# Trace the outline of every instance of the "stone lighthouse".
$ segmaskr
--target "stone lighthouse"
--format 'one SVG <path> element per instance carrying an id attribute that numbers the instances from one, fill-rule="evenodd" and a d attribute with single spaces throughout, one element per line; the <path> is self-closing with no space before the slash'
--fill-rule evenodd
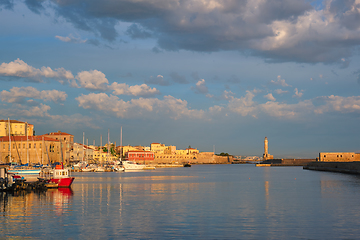
<path id="1" fill-rule="evenodd" d="M 270 155 L 268 152 L 268 141 L 267 137 L 265 137 L 264 144 L 264 149 L 263 160 L 273 159 L 273 155 Z"/>

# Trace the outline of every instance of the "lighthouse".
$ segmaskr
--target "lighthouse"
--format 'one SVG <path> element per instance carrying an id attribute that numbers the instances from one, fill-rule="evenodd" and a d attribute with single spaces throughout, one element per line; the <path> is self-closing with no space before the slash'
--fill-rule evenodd
<path id="1" fill-rule="evenodd" d="M 264 149 L 263 160 L 273 159 L 273 155 L 270 155 L 268 151 L 268 141 L 267 137 L 265 137 L 264 144 Z"/>

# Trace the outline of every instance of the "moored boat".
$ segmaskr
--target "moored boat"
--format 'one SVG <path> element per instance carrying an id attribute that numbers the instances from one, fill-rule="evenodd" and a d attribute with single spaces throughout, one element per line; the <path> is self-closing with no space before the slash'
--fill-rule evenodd
<path id="1" fill-rule="evenodd" d="M 75 178 L 70 176 L 70 171 L 67 169 L 63 169 L 65 168 L 61 165 L 57 165 L 56 164 L 55 169 L 45 169 L 41 172 L 40 177 L 41 177 L 48 181 L 49 185 L 49 187 L 56 187 L 57 183 L 57 187 L 61 188 L 63 187 L 67 188 L 70 187 L 73 182 Z"/>
<path id="2" fill-rule="evenodd" d="M 143 169 L 147 166 L 144 164 L 140 164 L 130 161 L 122 161 L 122 165 L 123 165 L 125 171 L 132 170 L 145 170 Z"/>

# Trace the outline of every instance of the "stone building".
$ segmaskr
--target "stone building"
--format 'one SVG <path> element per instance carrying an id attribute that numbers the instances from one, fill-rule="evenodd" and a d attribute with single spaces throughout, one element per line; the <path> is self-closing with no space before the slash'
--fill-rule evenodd
<path id="1" fill-rule="evenodd" d="M 0 120 L 0 137 L 12 135 L 10 136 L 33 136 L 34 134 L 34 127 L 33 125 L 26 122 L 23 122 L 15 120 Z"/>
<path id="2" fill-rule="evenodd" d="M 58 162 L 62 162 L 60 147 L 60 141 L 55 139 L 50 138 L 43 136 L 14 136 L 8 137 L 10 136 L 0 137 L 0 163 L 6 163 L 15 162 L 21 164 L 27 164 L 25 163 L 34 164 L 45 164 Z"/>
<path id="3" fill-rule="evenodd" d="M 349 152 L 320 152 L 319 155 L 319 161 L 328 162 L 347 162 L 360 161 L 360 155 L 359 153 Z"/>
<path id="4" fill-rule="evenodd" d="M 72 150 L 73 152 L 74 139 L 74 135 L 59 131 L 57 132 L 53 132 L 42 135 L 40 136 L 42 136 L 54 139 L 59 140 L 62 151 L 64 162 L 68 163 L 70 162 L 71 154 Z"/>

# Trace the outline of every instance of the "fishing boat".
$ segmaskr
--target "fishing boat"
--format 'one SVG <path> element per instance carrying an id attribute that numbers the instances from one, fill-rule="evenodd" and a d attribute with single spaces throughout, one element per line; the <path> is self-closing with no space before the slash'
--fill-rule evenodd
<path id="1" fill-rule="evenodd" d="M 55 168 L 47 169 L 48 168 L 43 169 L 40 175 L 40 177 L 45 179 L 48 183 L 48 187 L 53 187 L 66 188 L 70 187 L 74 180 L 74 179 L 75 178 L 70 176 L 70 172 L 68 169 L 64 169 L 63 165 L 56 165 Z"/>

